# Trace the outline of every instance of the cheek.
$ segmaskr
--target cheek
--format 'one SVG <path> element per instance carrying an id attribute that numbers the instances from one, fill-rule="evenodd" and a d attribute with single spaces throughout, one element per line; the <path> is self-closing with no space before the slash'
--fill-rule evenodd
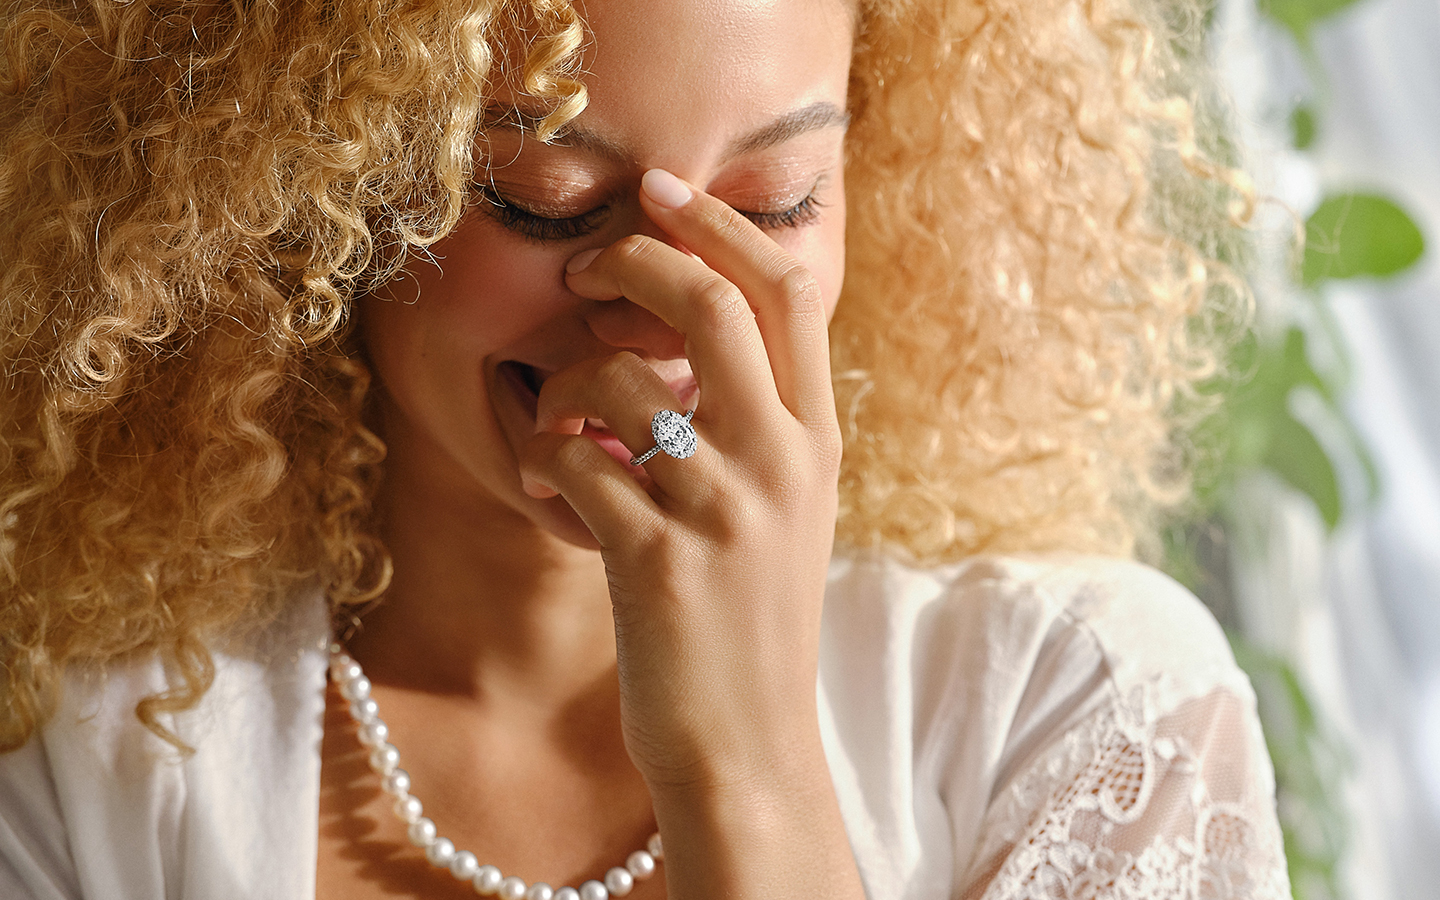
<path id="1" fill-rule="evenodd" d="M 516 239 L 491 222 L 478 217 L 408 262 L 403 277 L 386 285 L 367 304 L 364 314 L 368 344 L 384 339 L 384 334 L 397 329 L 425 345 L 420 348 L 428 352 L 449 346 L 487 354 L 519 339 L 553 311 L 558 298 L 569 294 L 563 280 L 565 253 Z"/>

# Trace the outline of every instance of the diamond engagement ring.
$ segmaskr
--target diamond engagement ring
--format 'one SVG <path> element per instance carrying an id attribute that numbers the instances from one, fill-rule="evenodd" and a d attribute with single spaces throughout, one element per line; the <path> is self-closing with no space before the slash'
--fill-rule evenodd
<path id="1" fill-rule="evenodd" d="M 652 417 L 651 430 L 657 445 L 643 454 L 630 459 L 631 466 L 639 466 L 661 451 L 676 459 L 684 459 L 693 455 L 697 449 L 698 443 L 696 432 L 690 422 L 695 410 L 689 410 L 683 415 L 668 409 L 662 409 Z"/>

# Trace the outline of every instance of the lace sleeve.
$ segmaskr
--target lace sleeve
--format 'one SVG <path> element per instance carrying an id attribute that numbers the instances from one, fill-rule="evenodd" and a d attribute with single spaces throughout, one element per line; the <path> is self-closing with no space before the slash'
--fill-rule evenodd
<path id="1" fill-rule="evenodd" d="M 1145 689 L 1114 698 L 1025 765 L 999 789 L 985 816 L 974 864 L 961 882 L 965 900 L 1083 900 L 1098 898 L 1162 900 L 1288 899 L 1290 894 L 1273 796 L 1273 774 L 1251 701 L 1223 687 L 1157 715 Z"/>

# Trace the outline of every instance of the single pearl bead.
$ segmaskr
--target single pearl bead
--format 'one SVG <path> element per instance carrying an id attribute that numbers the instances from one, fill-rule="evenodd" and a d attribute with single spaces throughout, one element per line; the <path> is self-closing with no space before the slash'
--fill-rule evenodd
<path id="1" fill-rule="evenodd" d="M 438 867 L 447 867 L 457 854 L 453 842 L 446 838 L 438 837 L 426 849 L 426 857 L 434 865 Z"/>
<path id="2" fill-rule="evenodd" d="M 604 880 L 605 887 L 612 896 L 621 897 L 628 895 L 634 887 L 634 878 L 627 869 L 619 867 L 613 867 L 606 874 Z"/>
<path id="3" fill-rule="evenodd" d="M 331 672 L 334 679 L 343 686 L 347 682 L 363 676 L 362 668 L 354 660 L 348 657 L 339 657 L 332 665 Z"/>
<path id="4" fill-rule="evenodd" d="M 656 860 L 663 860 L 663 848 L 661 838 L 658 832 L 650 837 L 647 842 L 647 849 L 651 856 Z"/>
<path id="5" fill-rule="evenodd" d="M 378 718 L 361 726 L 358 735 L 360 742 L 367 747 L 372 747 L 385 743 L 388 738 L 389 731 L 386 723 Z"/>
<path id="6" fill-rule="evenodd" d="M 524 900 L 553 900 L 555 891 L 545 882 L 537 882 L 529 887 L 524 897 Z"/>
<path id="7" fill-rule="evenodd" d="M 460 851 L 455 853 L 449 864 L 449 869 L 453 877 L 462 881 L 469 881 L 474 877 L 480 866 L 474 854 L 469 851 Z"/>
<path id="8" fill-rule="evenodd" d="M 398 797 L 402 797 L 408 793 L 411 787 L 411 778 L 405 770 L 397 768 L 382 778 L 382 788 L 385 792 Z"/>
<path id="9" fill-rule="evenodd" d="M 588 880 L 582 884 L 579 890 L 579 894 L 580 900 L 608 900 L 608 891 L 603 883 L 595 880 Z"/>
<path id="10" fill-rule="evenodd" d="M 394 813 L 401 819 L 407 823 L 412 824 L 419 820 L 423 814 L 423 807 L 419 799 L 412 796 L 405 796 L 396 800 L 393 806 Z"/>
<path id="11" fill-rule="evenodd" d="M 378 705 L 373 698 L 367 697 L 350 703 L 350 713 L 353 719 L 363 725 L 375 720 L 378 716 Z"/>
<path id="12" fill-rule="evenodd" d="M 521 900 L 525 896 L 527 887 L 524 881 L 516 876 L 509 876 L 502 881 L 498 892 L 501 900 Z"/>
<path id="13" fill-rule="evenodd" d="M 572 887 L 563 887 L 556 891 L 553 900 L 579 900 L 579 893 Z"/>
<path id="14" fill-rule="evenodd" d="M 412 844 L 418 847 L 425 848 L 436 840 L 437 828 L 432 820 L 423 817 L 408 826 L 407 835 Z"/>
<path id="15" fill-rule="evenodd" d="M 655 859 L 646 851 L 641 850 L 631 853 L 626 862 L 626 868 L 635 879 L 642 880 L 647 878 L 654 874 L 656 867 Z"/>
<path id="16" fill-rule="evenodd" d="M 340 682 L 340 693 L 347 701 L 355 701 L 369 697 L 372 685 L 368 678 L 362 675 Z"/>
<path id="17" fill-rule="evenodd" d="M 492 865 L 483 865 L 477 871 L 472 880 L 473 887 L 479 895 L 490 896 L 497 893 L 503 880 L 502 874 L 498 868 Z"/>
<path id="18" fill-rule="evenodd" d="M 369 758 L 370 767 L 379 774 L 388 775 L 396 769 L 399 763 L 399 750 L 389 743 L 375 747 L 372 751 Z"/>

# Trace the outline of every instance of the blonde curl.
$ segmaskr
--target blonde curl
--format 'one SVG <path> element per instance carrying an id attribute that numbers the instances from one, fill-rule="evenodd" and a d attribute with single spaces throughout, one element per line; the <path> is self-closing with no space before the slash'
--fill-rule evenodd
<path id="1" fill-rule="evenodd" d="M 1191 455 L 1185 430 L 1210 407 L 1202 387 L 1220 371 L 1224 345 L 1247 315 L 1248 293 L 1221 258 L 1234 255 L 1252 196 L 1247 181 L 1197 144 L 1197 120 L 1220 110 L 1204 60 L 1202 12 L 1198 5 L 1120 0 L 952 0 L 944 3 L 876 2 L 866 7 L 852 74 L 852 121 L 846 169 L 849 222 L 845 289 L 831 330 L 838 403 L 846 442 L 838 539 L 851 547 L 879 547 L 924 564 L 985 552 L 1066 550 L 1154 556 L 1159 517 L 1188 497 Z"/>
<path id="2" fill-rule="evenodd" d="M 575 114 L 574 80 L 505 72 L 500 50 L 506 37 L 523 28 L 547 72 L 579 47 L 579 19 L 565 6 L 504 0 L 345 3 L 87 0 L 2 0 L 0 9 L 0 321 L 0 658 L 5 706 L 0 745 L 17 746 L 52 713 L 65 666 L 154 651 L 172 674 L 173 689 L 140 705 L 143 723 L 169 739 L 161 715 L 194 705 L 213 679 L 208 648 L 231 632 L 272 619 L 297 585 L 321 580 L 335 608 L 366 602 L 385 588 L 389 561 L 368 525 L 384 447 L 361 420 L 370 374 L 354 355 L 347 327 L 352 296 L 392 274 L 405 247 L 431 244 L 454 227 L 470 195 L 474 137 L 487 99 L 506 81 L 525 80 L 541 101 Z"/>

